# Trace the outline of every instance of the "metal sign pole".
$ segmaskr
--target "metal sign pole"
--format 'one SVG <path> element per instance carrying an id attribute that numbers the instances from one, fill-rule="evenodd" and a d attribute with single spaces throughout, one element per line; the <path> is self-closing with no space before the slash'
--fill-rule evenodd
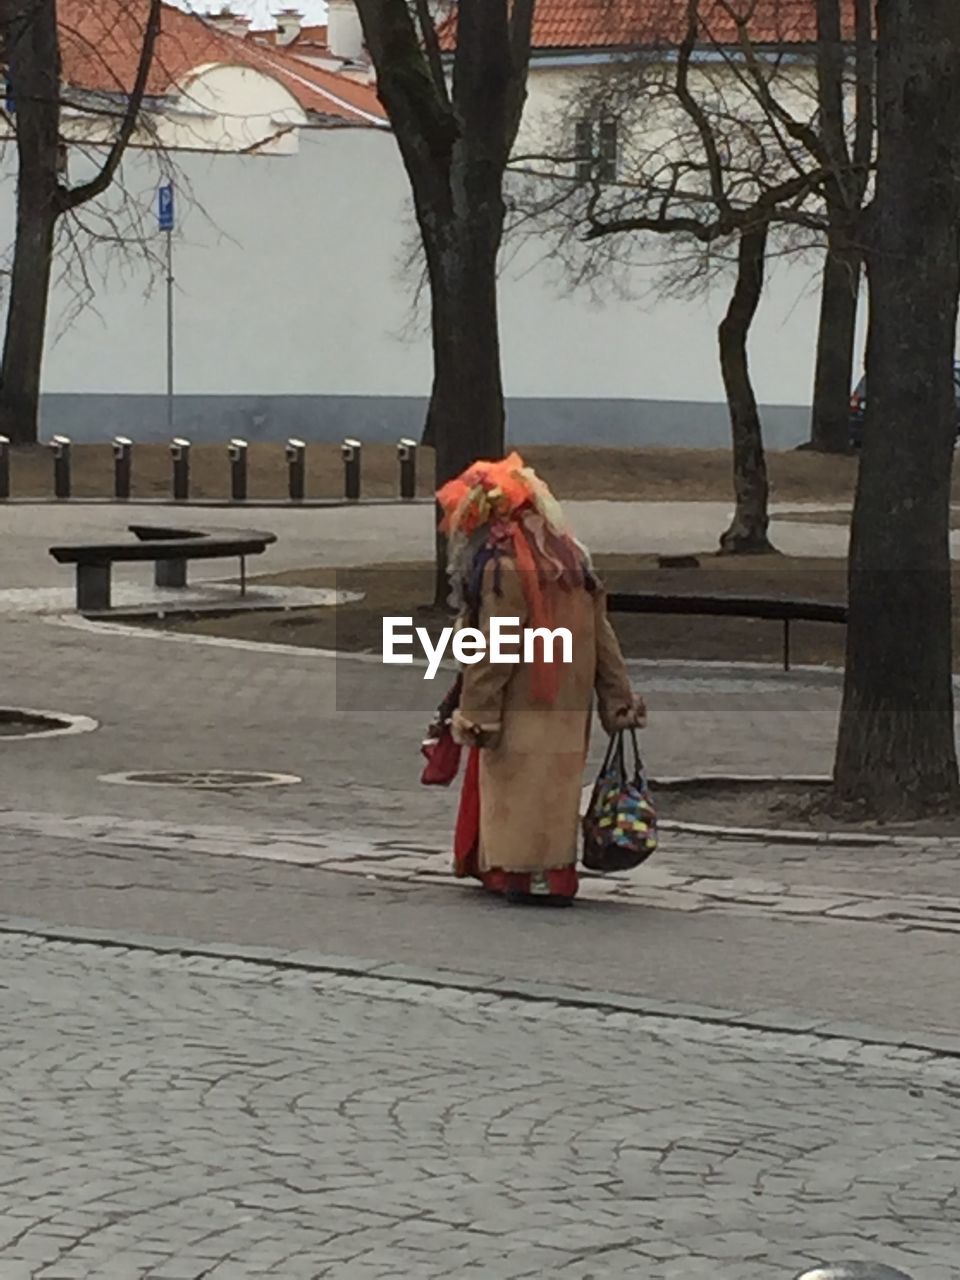
<path id="1" fill-rule="evenodd" d="M 166 234 L 167 280 L 166 300 L 167 308 L 167 376 L 166 380 L 167 412 L 167 422 L 168 434 L 172 436 L 174 429 L 174 279 L 173 256 L 173 232 L 175 223 L 174 188 L 172 182 L 159 187 L 158 196 L 158 222 L 160 231 Z"/>
<path id="2" fill-rule="evenodd" d="M 174 433 L 174 286 L 172 228 L 166 230 L 167 248 L 167 425 L 170 436 Z"/>

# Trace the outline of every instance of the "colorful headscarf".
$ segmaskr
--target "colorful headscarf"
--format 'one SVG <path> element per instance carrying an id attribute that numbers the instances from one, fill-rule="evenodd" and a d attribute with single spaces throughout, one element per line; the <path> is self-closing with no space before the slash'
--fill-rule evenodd
<path id="1" fill-rule="evenodd" d="M 532 627 L 552 628 L 552 588 L 593 587 L 593 578 L 587 553 L 568 530 L 559 504 L 543 480 L 514 452 L 502 460 L 476 462 L 436 492 L 443 514 L 440 529 L 448 536 L 448 570 L 458 602 L 477 603 L 483 571 L 489 560 L 510 554 L 518 569 Z M 531 674 L 531 691 L 536 699 L 553 703 L 559 688 L 559 666 L 542 662 L 542 648 Z"/>

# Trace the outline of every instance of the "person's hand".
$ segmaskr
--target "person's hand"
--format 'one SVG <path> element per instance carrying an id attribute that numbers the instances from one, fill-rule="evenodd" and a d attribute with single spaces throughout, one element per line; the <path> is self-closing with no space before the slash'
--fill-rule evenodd
<path id="1" fill-rule="evenodd" d="M 613 718 L 613 730 L 617 731 L 625 729 L 641 729 L 647 726 L 647 710 L 644 698 L 640 694 L 633 693 L 631 704 L 616 709 Z"/>
<path id="2" fill-rule="evenodd" d="M 429 725 L 424 736 L 424 742 L 435 742 L 439 740 L 443 733 L 445 727 L 445 723 L 439 719 L 435 719 Z"/>
<path id="3" fill-rule="evenodd" d="M 486 748 L 498 746 L 502 727 L 500 723 L 482 724 L 472 721 L 462 715 L 459 709 L 455 709 L 451 719 L 451 729 L 454 740 L 461 746 Z"/>

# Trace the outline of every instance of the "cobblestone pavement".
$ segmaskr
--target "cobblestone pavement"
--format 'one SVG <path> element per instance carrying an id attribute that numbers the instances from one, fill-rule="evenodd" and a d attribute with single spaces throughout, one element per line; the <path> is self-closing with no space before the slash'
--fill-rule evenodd
<path id="1" fill-rule="evenodd" d="M 271 1276 L 284 1280 L 561 1276 L 576 1280 L 641 1276 L 648 1280 L 783 1280 L 826 1257 L 880 1259 L 924 1280 L 956 1276 L 960 1159 L 954 1139 L 960 1066 L 930 1054 L 796 1036 L 754 1035 L 689 1022 L 603 1013 L 404 984 L 290 972 L 238 961 L 184 960 L 8 937 L 0 941 L 0 1010 L 7 1033 L 0 1049 L 0 1272 L 5 1280 L 229 1280 Z"/>
<path id="2" fill-rule="evenodd" d="M 893 847 L 865 862 L 862 847 L 802 846 L 665 832 L 656 857 L 636 871 L 601 876 L 582 871 L 581 899 L 700 914 L 711 913 L 882 924 L 900 932 L 926 931 L 960 935 L 960 896 L 956 895 L 960 840 L 940 840 Z M 54 815 L 0 810 L 0 843 L 27 848 L 46 842 L 97 847 L 98 854 L 127 856 L 135 848 L 162 860 L 198 850 L 211 857 L 283 863 L 377 880 L 456 886 L 447 842 L 412 846 L 378 836 L 376 830 L 340 830 L 323 833 L 295 828 L 279 830 L 224 826 L 183 828 L 182 824 L 98 816 L 64 819 Z M 910 858 L 909 890 L 902 889 L 904 857 Z"/>
<path id="3" fill-rule="evenodd" d="M 178 793 L 177 816 L 182 821 L 235 822 L 239 813 L 255 814 L 269 822 L 304 821 L 321 830 L 352 827 L 367 802 L 376 803 L 376 823 L 388 834 L 417 839 L 425 831 L 447 830 L 450 800 L 419 786 L 418 739 L 447 683 L 425 681 L 420 671 L 296 649 L 266 651 L 256 646 L 208 644 L 146 632 L 82 631 L 26 616 L 0 616 L 0 641 L 5 652 L 18 655 L 15 691 L 3 695 L 2 702 L 91 716 L 102 723 L 99 731 L 82 739 L 5 743 L 0 805 L 70 814 L 111 812 L 165 818 L 171 813 L 169 793 L 124 790 L 101 783 L 99 777 L 128 769 L 254 769 L 296 774 L 304 779 L 303 787 L 231 796 Z M 636 681 L 646 692 L 652 715 L 644 746 L 654 773 L 673 774 L 704 771 L 822 773 L 830 767 L 838 703 L 837 678 L 795 672 L 783 674 L 637 666 Z"/>
<path id="4" fill-rule="evenodd" d="M 242 1280 L 246 1277 L 568 1276 L 575 1280 L 786 1280 L 820 1257 L 877 1257 L 922 1280 L 955 1276 L 960 1029 L 957 1024 L 958 847 L 934 840 L 901 847 L 805 847 L 668 834 L 657 860 L 631 876 L 589 881 L 575 912 L 518 913 L 450 880 L 446 847 L 454 796 L 418 785 L 417 739 L 438 695 L 418 672 L 308 651 L 61 625 L 29 615 L 43 592 L 64 590 L 63 574 L 45 554 L 52 541 L 114 530 L 137 513 L 107 508 L 0 508 L 8 555 L 0 572 L 0 643 L 12 660 L 1 702 L 93 716 L 101 727 L 73 738 L 0 740 L 0 1133 L 0 1280 Z M 824 773 L 830 765 L 839 695 L 834 674 L 636 664 L 653 715 L 644 748 L 654 772 Z M 429 510 L 370 509 L 338 512 L 215 512 L 217 523 L 263 523 L 282 533 L 275 568 L 428 554 Z M 585 537 L 601 550 L 710 546 L 723 511 L 706 504 L 589 504 L 573 513 Z M 47 935 L 194 939 L 255 959 L 258 947 L 345 957 L 334 969 L 380 966 L 367 981 L 229 961 L 27 939 L 14 915 L 44 922 Z M 101 779 L 124 770 L 267 770 L 301 777 L 300 786 L 220 792 L 114 786 Z M 577 1009 L 502 997 L 532 983 L 581 991 Z M 830 526 L 780 525 L 777 537 L 815 551 L 846 536 Z M 471 992 L 430 989 L 435 970 L 459 971 Z M 600 1013 L 605 991 L 645 1014 Z"/>
<path id="5" fill-rule="evenodd" d="M 4 739 L 0 776 L 2 911 L 108 928 L 113 922 L 177 933 L 183 917 L 192 936 L 275 942 L 287 928 L 307 947 L 327 935 L 337 951 L 449 962 L 462 936 L 482 955 L 491 926 L 520 969 L 546 978 L 556 950 L 541 930 L 486 916 L 465 889 L 430 892 L 430 882 L 445 878 L 454 795 L 419 785 L 417 739 L 438 694 L 418 673 L 305 651 L 208 644 L 139 632 L 81 631 L 21 615 L 0 617 L 0 643 L 17 658 L 16 681 L 2 701 L 94 716 L 102 726 L 94 733 L 51 740 Z M 948 845 L 892 850 L 801 849 L 669 838 L 654 863 L 629 883 L 591 884 L 559 963 L 594 986 L 621 986 L 731 1008 L 768 1005 L 901 1026 L 956 1030 L 956 857 Z M 829 769 L 839 692 L 835 675 L 637 665 L 636 680 L 648 695 L 652 720 L 643 745 L 655 775 L 703 771 L 818 773 Z M 270 770 L 303 778 L 301 786 L 219 792 L 113 786 L 99 779 L 122 770 Z M 890 946 L 896 945 L 901 988 L 892 994 L 886 974 Z M 334 891 L 331 870 L 354 872 Z M 601 939 L 591 909 L 605 910 Z M 618 980 L 596 980 L 606 966 Z"/>
<path id="6" fill-rule="evenodd" d="M 955 863 L 939 849 L 917 854 L 915 874 L 901 850 L 871 851 L 870 861 L 858 863 L 852 851 L 805 849 L 810 865 L 791 865 L 790 849 L 666 841 L 662 856 L 633 878 L 630 897 L 596 889 L 592 880 L 574 912 L 516 912 L 469 885 L 439 884 L 448 856 L 425 848 L 403 854 L 387 839 L 374 856 L 356 831 L 325 837 L 307 828 L 209 827 L 103 817 L 67 820 L 48 815 L 0 814 L 0 911 L 56 925 L 308 951 L 476 973 L 484 980 L 521 979 L 618 992 L 709 1008 L 719 1018 L 779 1011 L 772 1025 L 839 1028 L 842 1035 L 859 1022 L 913 1044 L 919 1034 L 960 1048 L 957 1020 L 957 936 L 942 924 L 956 891 Z M 430 862 L 433 874 L 399 873 L 390 864 L 406 856 Z M 781 889 L 764 903 L 756 888 L 779 874 Z M 907 882 L 912 891 L 898 902 L 897 885 Z M 675 887 L 684 874 L 700 887 Z M 860 910 L 844 916 L 836 901 Z"/>

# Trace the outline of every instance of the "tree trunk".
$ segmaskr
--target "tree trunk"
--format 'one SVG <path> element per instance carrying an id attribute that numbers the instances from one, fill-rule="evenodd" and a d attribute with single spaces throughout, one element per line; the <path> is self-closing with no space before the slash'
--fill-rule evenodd
<path id="1" fill-rule="evenodd" d="M 479 457 L 501 457 L 504 445 L 504 407 L 499 355 L 496 266 L 504 222 L 503 177 L 517 134 L 525 98 L 535 0 L 461 0 L 456 7 L 456 46 L 448 78 L 435 23 L 438 10 L 423 0 L 356 0 L 367 46 L 377 72 L 378 94 L 387 111 L 410 182 L 426 256 L 431 289 L 434 375 L 429 409 L 422 440 L 435 446 L 437 483 L 442 484 Z M 436 590 L 438 603 L 446 597 L 445 548 L 438 536 Z"/>
<path id="2" fill-rule="evenodd" d="M 58 178 L 60 65 L 55 0 L 39 0 L 27 6 L 19 6 L 6 31 L 10 50 L 9 76 L 16 107 L 18 173 L 16 238 L 7 309 L 6 332 L 0 378 L 0 432 L 19 445 L 37 441 L 40 385 L 55 228 L 60 211 Z"/>
<path id="3" fill-rule="evenodd" d="M 504 453 L 505 420 L 500 358 L 497 295 L 497 262 L 502 222 L 496 215 L 490 218 L 460 218 L 430 229 L 427 254 L 430 269 L 434 373 L 427 427 L 435 446 L 436 482 L 438 488 L 479 458 L 500 458 Z M 445 603 L 448 593 L 444 539 L 437 533 L 436 604 Z"/>
<path id="4" fill-rule="evenodd" d="M 831 232 L 823 274 L 814 391 L 809 449 L 829 453 L 849 452 L 849 410 L 854 361 L 854 352 L 861 272 L 861 257 L 858 251 L 849 247 L 845 235 Z"/>
<path id="5" fill-rule="evenodd" d="M 867 356 L 868 407 L 851 534 L 846 672 L 834 777 L 835 807 L 877 819 L 909 819 L 957 809 L 960 795 L 954 731 L 949 534 L 950 477 L 954 438 L 953 364 L 960 283 L 960 13 L 955 0 L 878 0 L 878 108 L 879 142 L 876 193 L 865 231 L 870 320 Z"/>
<path id="6" fill-rule="evenodd" d="M 34 443 L 38 440 L 40 387 L 56 218 L 50 204 L 21 184 L 18 199 L 16 246 L 11 277 L 0 387 L 0 432 L 16 444 Z"/>
<path id="7" fill-rule="evenodd" d="M 741 232 L 738 251 L 738 273 L 733 296 L 726 315 L 719 327 L 720 362 L 731 421 L 736 506 L 732 523 L 719 541 L 723 553 L 768 553 L 774 550 L 768 539 L 768 484 L 759 412 L 749 373 L 747 345 L 749 333 L 762 293 L 768 227 L 762 225 Z"/>

